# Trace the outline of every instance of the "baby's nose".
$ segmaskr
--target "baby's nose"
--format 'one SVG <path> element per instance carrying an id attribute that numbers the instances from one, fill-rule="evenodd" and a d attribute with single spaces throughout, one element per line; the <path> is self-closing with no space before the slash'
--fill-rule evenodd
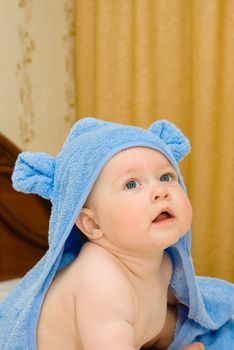
<path id="1" fill-rule="evenodd" d="M 169 199 L 171 198 L 170 193 L 168 190 L 167 186 L 163 185 L 159 185 L 161 186 L 157 186 L 155 190 L 153 191 L 153 195 L 152 197 L 153 201 L 161 199 Z"/>

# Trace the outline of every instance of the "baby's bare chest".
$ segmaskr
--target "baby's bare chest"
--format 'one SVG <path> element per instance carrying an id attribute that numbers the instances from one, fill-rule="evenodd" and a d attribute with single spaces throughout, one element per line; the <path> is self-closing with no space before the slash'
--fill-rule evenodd
<path id="1" fill-rule="evenodd" d="M 165 323 L 167 311 L 167 285 L 156 285 L 143 289 L 135 290 L 134 302 L 135 310 L 135 322 L 134 326 L 135 340 L 137 346 L 141 347 L 153 339 L 156 341 L 159 334 L 163 328 Z"/>

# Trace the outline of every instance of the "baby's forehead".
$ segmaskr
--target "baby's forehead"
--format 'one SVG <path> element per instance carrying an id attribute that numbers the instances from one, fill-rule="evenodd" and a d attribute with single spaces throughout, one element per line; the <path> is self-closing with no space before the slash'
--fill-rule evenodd
<path id="1" fill-rule="evenodd" d="M 113 183 L 123 177 L 129 175 L 134 175 L 134 173 L 142 170 L 143 171 L 151 165 L 151 166 L 155 168 L 161 168 L 169 170 L 169 168 L 174 168 L 167 158 L 160 152 L 152 148 L 148 147 L 136 146 L 138 147 L 133 147 L 122 150 L 109 159 L 101 171 L 89 195 L 89 204 L 94 195 L 104 186 L 106 187 L 107 183 Z"/>
<path id="2" fill-rule="evenodd" d="M 154 149 L 148 147 L 136 146 L 138 147 L 133 147 L 122 150 L 113 156 L 105 165 L 100 173 L 100 177 L 106 175 L 111 176 L 115 176 L 121 173 L 128 171 L 130 172 L 141 168 L 147 165 L 154 165 L 160 167 L 173 167 L 167 158 L 160 152 Z"/>

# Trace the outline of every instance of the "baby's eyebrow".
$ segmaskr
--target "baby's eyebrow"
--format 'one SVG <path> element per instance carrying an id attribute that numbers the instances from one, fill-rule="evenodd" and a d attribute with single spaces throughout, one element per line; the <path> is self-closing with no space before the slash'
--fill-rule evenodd
<path id="1" fill-rule="evenodd" d="M 121 178 L 126 177 L 128 175 L 132 175 L 132 174 L 137 172 L 142 171 L 142 167 L 138 165 L 136 166 L 132 166 L 128 168 L 115 177 L 112 182 L 114 182 Z M 165 172 L 173 171 L 176 175 L 177 174 L 175 169 L 172 164 L 168 163 L 163 163 L 159 165 L 160 171 Z"/>
<path id="2" fill-rule="evenodd" d="M 133 166 L 133 167 L 128 168 L 124 171 L 122 172 L 113 179 L 113 183 L 114 182 L 120 178 L 124 177 L 133 173 L 134 172 L 139 171 L 140 167 L 138 165 L 137 167 Z"/>

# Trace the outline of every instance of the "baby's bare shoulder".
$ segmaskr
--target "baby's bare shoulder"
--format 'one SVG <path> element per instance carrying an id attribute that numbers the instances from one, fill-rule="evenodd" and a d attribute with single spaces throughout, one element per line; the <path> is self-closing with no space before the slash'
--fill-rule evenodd
<path id="1" fill-rule="evenodd" d="M 124 288 L 129 289 L 131 285 L 129 280 L 126 274 L 117 259 L 113 255 L 103 248 L 93 243 L 87 242 L 80 253 L 79 257 L 76 262 L 76 265 L 78 281 L 77 288 L 89 288 L 90 285 L 96 283 L 104 289 L 107 290 L 113 290 L 116 286 Z"/>
<path id="2" fill-rule="evenodd" d="M 86 308 L 86 315 L 89 308 L 91 315 L 95 309 L 95 314 L 99 317 L 106 312 L 107 313 L 120 313 L 124 319 L 132 320 L 133 316 L 133 304 L 132 289 L 130 281 L 118 262 L 110 253 L 103 248 L 89 242 L 88 241 L 83 248 L 76 262 L 75 261 L 77 271 L 76 275 L 75 292 L 77 306 L 81 312 L 81 308 Z"/>

